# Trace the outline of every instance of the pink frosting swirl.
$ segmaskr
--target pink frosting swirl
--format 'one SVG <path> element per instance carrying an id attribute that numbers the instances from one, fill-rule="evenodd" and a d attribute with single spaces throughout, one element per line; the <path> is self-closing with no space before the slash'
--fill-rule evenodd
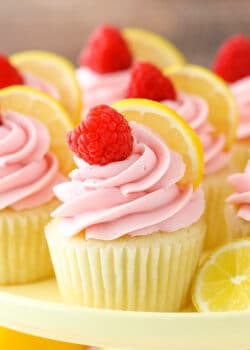
<path id="1" fill-rule="evenodd" d="M 74 235 L 85 229 L 87 239 L 91 238 L 105 240 L 112 240 L 127 234 L 131 236 L 146 235 L 160 230 L 167 231 L 174 231 L 188 226 L 197 221 L 204 211 L 204 201 L 202 189 L 200 188 L 194 192 L 192 185 L 182 186 L 178 185 L 179 180 L 183 177 L 185 170 L 185 165 L 180 155 L 171 151 L 161 139 L 149 129 L 136 123 L 130 123 L 135 141 L 132 154 L 124 161 L 116 162 L 103 166 L 92 166 L 76 158 L 77 169 L 70 174 L 72 181 L 60 184 L 54 189 L 56 195 L 63 203 L 51 216 L 60 218 L 60 229 L 63 235 L 70 236 Z"/>
<path id="2" fill-rule="evenodd" d="M 229 184 L 234 188 L 235 192 L 227 198 L 227 202 L 231 204 L 235 205 L 239 207 L 239 209 L 237 213 L 237 216 L 247 221 L 250 221 L 250 161 L 248 161 L 247 165 L 244 172 L 242 173 L 238 173 L 230 176 L 228 179 Z"/>
<path id="3" fill-rule="evenodd" d="M 58 173 L 58 163 L 55 155 L 49 153 L 50 136 L 45 126 L 37 120 L 28 117 L 15 112 L 10 111 L 1 115 L 0 132 L 0 210 L 9 207 L 18 210 L 41 205 L 49 201 L 54 197 L 53 190 L 53 186 L 59 183 L 64 177 Z"/>
<path id="4" fill-rule="evenodd" d="M 231 85 L 231 89 L 236 99 L 238 105 L 239 113 L 239 124 L 237 132 L 237 138 L 238 140 L 249 139 L 250 137 L 250 77 L 246 77 L 232 84 Z"/>
<path id="5" fill-rule="evenodd" d="M 229 152 L 223 151 L 225 144 L 225 138 L 223 135 L 215 136 L 213 134 L 213 129 L 212 125 L 208 121 L 208 106 L 205 100 L 200 97 L 184 93 L 179 93 L 178 96 L 177 101 L 173 101 L 167 100 L 162 102 L 175 110 L 178 114 L 184 118 L 195 131 L 198 135 L 202 143 L 204 151 L 205 170 L 205 174 L 210 174 L 215 172 L 223 168 L 227 165 L 230 156 Z"/>
<path id="6" fill-rule="evenodd" d="M 31 87 L 46 93 L 52 97 L 58 100 L 60 99 L 60 95 L 56 87 L 38 77 L 33 75 L 29 73 L 23 72 L 22 75 L 24 80 L 24 84 L 27 86 Z"/>
<path id="7" fill-rule="evenodd" d="M 76 75 L 80 85 L 82 89 L 82 95 L 84 106 L 84 114 L 91 108 L 99 104 L 111 104 L 119 100 L 124 98 L 129 82 L 131 69 L 121 71 L 112 73 L 99 74 L 86 67 L 82 67 L 76 70 Z"/>

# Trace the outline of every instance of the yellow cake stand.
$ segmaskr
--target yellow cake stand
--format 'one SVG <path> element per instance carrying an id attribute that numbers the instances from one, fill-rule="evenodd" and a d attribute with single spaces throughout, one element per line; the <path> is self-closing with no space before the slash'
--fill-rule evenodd
<path id="1" fill-rule="evenodd" d="M 199 314 L 194 312 L 172 313 L 151 313 L 118 311 L 84 308 L 61 303 L 55 280 L 46 281 L 24 286 L 0 287 L 0 326 L 23 332 L 29 334 L 55 340 L 59 340 L 71 343 L 84 344 L 110 349 L 153 350 L 185 350 L 189 349 L 196 350 L 250 350 L 250 312 L 210 313 Z"/>

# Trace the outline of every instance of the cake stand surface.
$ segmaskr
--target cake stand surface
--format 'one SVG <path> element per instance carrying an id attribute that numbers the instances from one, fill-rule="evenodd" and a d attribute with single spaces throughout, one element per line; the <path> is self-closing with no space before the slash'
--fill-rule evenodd
<path id="1" fill-rule="evenodd" d="M 61 303 L 55 280 L 53 279 L 48 281 L 22 286 L 0 287 L 0 326 L 38 336 L 67 342 L 97 346 L 109 349 L 154 350 L 161 350 L 165 349 L 178 350 L 191 349 L 208 350 L 250 350 L 250 312 L 222 313 L 214 313 L 200 314 L 192 312 L 174 313 L 151 313 L 118 311 L 84 308 Z"/>

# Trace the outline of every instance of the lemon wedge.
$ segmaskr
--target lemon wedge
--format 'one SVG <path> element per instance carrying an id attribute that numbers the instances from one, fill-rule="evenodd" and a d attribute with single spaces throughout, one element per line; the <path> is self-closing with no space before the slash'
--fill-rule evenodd
<path id="1" fill-rule="evenodd" d="M 148 127 L 160 136 L 172 150 L 182 155 L 184 161 L 186 165 L 186 171 L 184 177 L 181 181 L 182 184 L 192 183 L 195 188 L 200 184 L 203 174 L 203 152 L 201 143 L 198 137 L 191 127 L 174 111 L 160 103 L 149 100 L 141 99 L 126 99 L 113 104 L 112 107 L 119 111 L 128 121 L 135 121 Z"/>

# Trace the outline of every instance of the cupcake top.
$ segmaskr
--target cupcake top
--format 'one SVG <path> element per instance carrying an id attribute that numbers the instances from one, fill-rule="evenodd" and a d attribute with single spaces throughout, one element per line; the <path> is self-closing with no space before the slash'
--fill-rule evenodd
<path id="1" fill-rule="evenodd" d="M 208 120 L 208 103 L 201 97 L 177 91 L 169 78 L 163 75 L 159 69 L 153 65 L 148 63 L 139 63 L 132 69 L 131 77 L 127 93 L 127 97 L 134 98 L 132 97 L 146 98 L 157 101 L 159 101 L 175 110 L 183 119 L 185 119 L 198 135 L 203 145 L 205 160 L 205 174 L 210 174 L 222 169 L 227 165 L 230 156 L 229 153 L 224 151 L 226 141 L 223 134 L 214 136 L 214 129 Z"/>
<path id="2" fill-rule="evenodd" d="M 24 72 L 20 72 L 17 68 L 12 65 L 8 58 L 0 54 L 0 89 L 3 88 L 14 85 L 24 85 L 35 88 L 50 95 L 52 97 L 59 100 L 60 96 L 56 87 L 45 81 L 39 77 L 33 75 L 29 73 Z"/>
<path id="3" fill-rule="evenodd" d="M 133 63 L 133 58 L 129 48 L 125 40 L 119 30 L 114 27 L 105 25 L 97 28 L 89 38 L 87 43 L 80 55 L 80 67 L 76 72 L 78 80 L 83 90 L 83 97 L 85 109 L 86 111 L 98 104 L 110 104 L 120 99 L 124 98 L 130 75 L 131 68 Z"/>
<path id="4" fill-rule="evenodd" d="M 228 180 L 229 183 L 233 188 L 235 192 L 227 198 L 227 202 L 234 205 L 238 208 L 237 215 L 239 217 L 247 221 L 250 221 L 250 161 L 248 161 L 247 165 L 244 172 L 242 173 L 238 173 L 230 176 Z"/>
<path id="5" fill-rule="evenodd" d="M 237 132 L 237 139 L 240 140 L 249 140 L 250 138 L 250 76 L 241 79 L 235 83 L 231 84 L 231 88 L 234 95 L 236 99 L 238 105 L 239 115 L 239 124 Z"/>
<path id="6" fill-rule="evenodd" d="M 0 209 L 9 208 L 19 210 L 38 206 L 48 202 L 54 197 L 53 190 L 53 186 L 65 178 L 58 172 L 58 164 L 56 156 L 49 152 L 50 138 L 48 131 L 42 123 L 29 116 L 23 115 L 12 111 L 8 111 L 1 114 L 0 119 Z"/>
<path id="7" fill-rule="evenodd" d="M 52 216 L 60 218 L 59 224 L 62 234 L 69 236 L 75 235 L 85 229 L 86 239 L 112 240 L 127 235 L 131 236 L 146 235 L 158 231 L 174 231 L 188 226 L 197 221 L 204 211 L 204 200 L 201 188 L 194 190 L 192 184 L 180 185 L 179 181 L 183 178 L 185 171 L 185 164 L 180 155 L 170 149 L 159 136 L 148 128 L 135 122 L 128 123 L 120 113 L 110 107 L 102 105 L 94 108 L 90 111 L 85 121 L 81 123 L 79 127 L 69 133 L 68 142 L 71 149 L 76 153 L 75 162 L 77 167 L 70 175 L 71 181 L 56 186 L 54 190 L 57 197 L 62 201 L 62 205 L 53 212 Z"/>
<path id="8" fill-rule="evenodd" d="M 214 71 L 230 84 L 231 89 L 236 98 L 239 111 L 239 124 L 237 132 L 237 140 L 250 140 L 250 39 L 242 34 L 238 34 L 233 36 L 223 43 L 216 56 L 213 68 Z"/>

